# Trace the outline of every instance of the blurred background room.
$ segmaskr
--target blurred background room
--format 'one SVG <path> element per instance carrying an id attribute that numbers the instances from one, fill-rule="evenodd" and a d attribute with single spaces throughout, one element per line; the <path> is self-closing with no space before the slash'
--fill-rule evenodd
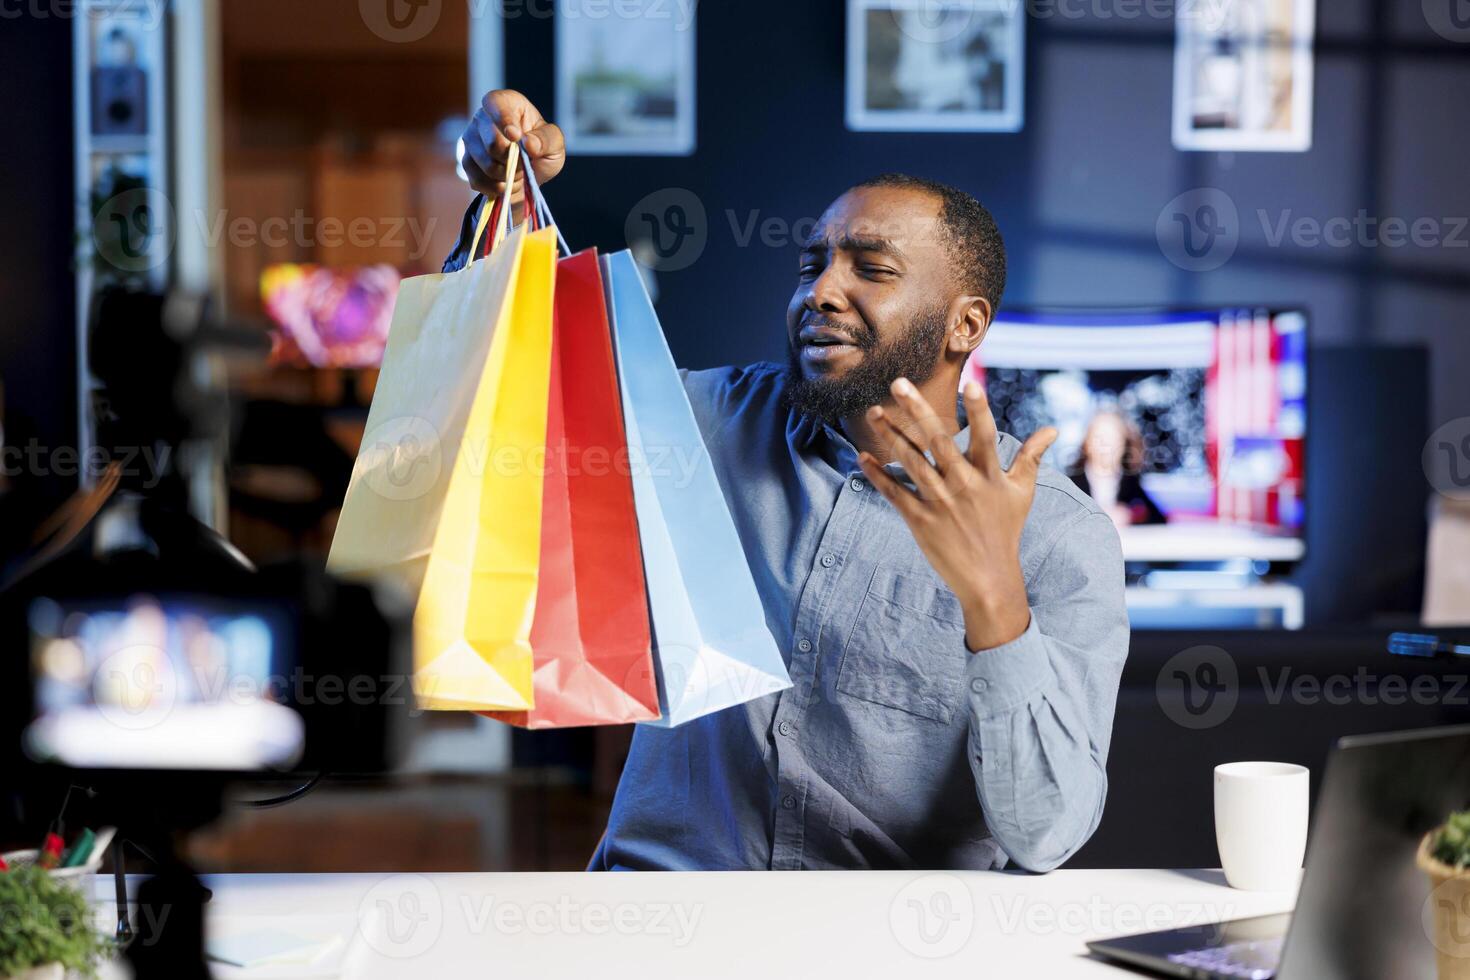
<path id="1" fill-rule="evenodd" d="M 256 563 L 325 555 L 362 436 L 399 280 L 441 269 L 473 195 L 456 163 L 456 143 L 481 95 L 499 86 L 522 90 L 569 134 L 569 165 L 545 191 L 571 247 L 633 248 L 681 367 L 786 359 L 784 323 L 801 238 L 845 187 L 883 171 L 909 171 L 969 190 L 995 214 L 1010 253 L 1002 317 L 972 366 L 1011 431 L 1059 424 L 1053 462 L 1106 495 L 1126 540 L 1134 634 L 1110 757 L 1111 808 L 1073 866 L 1213 867 L 1209 766 L 1256 752 L 1319 767 L 1335 736 L 1470 718 L 1466 699 L 1279 698 L 1279 677 L 1369 672 L 1371 688 L 1405 669 L 1385 651 L 1390 632 L 1426 633 L 1470 622 L 1470 181 L 1470 29 L 1435 2 L 1232 0 L 1197 5 L 1109 0 L 905 4 L 888 0 L 640 0 L 620 15 L 596 0 L 27 0 L 4 11 L 0 55 L 7 81 L 0 191 L 10 244 L 0 268 L 0 555 L 7 578 L 34 555 L 47 518 L 105 476 L 93 458 L 103 354 L 87 340 L 99 289 L 117 283 L 192 297 L 248 341 L 190 358 L 185 373 L 214 400 L 178 460 L 188 509 Z M 631 729 L 525 731 L 467 712 L 424 712 L 404 771 L 387 778 L 334 778 L 289 807 L 237 809 L 190 841 L 193 862 L 209 871 L 564 870 L 584 868 L 603 829 Z M 1216 663 L 1219 650 L 1238 696 L 1227 719 L 1196 726 L 1161 690 L 1176 671 Z M 1163 772 L 1197 772 L 1199 785 L 1160 786 Z M 0 837 L 29 818 L 0 813 Z M 157 384 L 140 355 L 132 381 Z"/>

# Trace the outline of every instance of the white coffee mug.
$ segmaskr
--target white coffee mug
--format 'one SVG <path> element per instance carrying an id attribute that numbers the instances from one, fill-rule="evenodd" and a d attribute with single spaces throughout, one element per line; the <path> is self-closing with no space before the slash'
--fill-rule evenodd
<path id="1" fill-rule="evenodd" d="M 1239 762 L 1217 766 L 1214 771 L 1214 803 L 1217 846 L 1227 882 L 1234 888 L 1251 891 L 1288 891 L 1297 884 L 1304 859 L 1309 819 L 1309 769 L 1298 765 L 1274 762 Z"/>

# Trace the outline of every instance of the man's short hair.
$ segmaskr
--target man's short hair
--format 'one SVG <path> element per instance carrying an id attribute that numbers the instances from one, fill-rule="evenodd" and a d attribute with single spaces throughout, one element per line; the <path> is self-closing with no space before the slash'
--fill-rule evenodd
<path id="1" fill-rule="evenodd" d="M 989 302 L 993 312 L 998 309 L 1006 280 L 1006 254 L 1003 238 L 991 214 L 973 195 L 941 182 L 902 173 L 885 173 L 856 184 L 857 188 L 896 188 L 923 191 L 940 199 L 942 205 L 941 217 L 961 288 L 965 294 L 981 296 Z"/>

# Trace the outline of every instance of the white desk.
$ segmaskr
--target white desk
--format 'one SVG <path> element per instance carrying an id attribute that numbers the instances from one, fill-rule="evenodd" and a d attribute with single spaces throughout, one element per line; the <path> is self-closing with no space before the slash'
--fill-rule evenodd
<path id="1" fill-rule="evenodd" d="M 354 978 L 487 976 L 571 978 L 816 978 L 911 977 L 1126 978 L 1129 974 L 1087 957 L 1084 941 L 1113 935 L 1289 910 L 1296 895 L 1239 892 L 1226 887 L 1218 871 L 1060 870 L 1044 876 L 983 872 L 932 873 L 886 872 L 636 874 L 224 875 L 205 878 L 214 893 L 209 916 L 224 929 L 238 929 L 256 917 L 340 915 L 343 922 L 364 921 L 352 938 L 342 975 Z M 111 878 L 92 883 L 104 908 L 110 906 Z M 219 976 L 265 975 L 219 970 Z"/>

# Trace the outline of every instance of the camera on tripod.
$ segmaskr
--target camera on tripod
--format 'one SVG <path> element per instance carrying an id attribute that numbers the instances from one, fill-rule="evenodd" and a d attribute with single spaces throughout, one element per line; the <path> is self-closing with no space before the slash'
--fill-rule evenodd
<path id="1" fill-rule="evenodd" d="M 217 819 L 231 783 L 271 781 L 293 791 L 272 802 L 292 800 L 327 774 L 380 774 L 395 768 L 406 746 L 413 710 L 408 600 L 384 587 L 336 580 L 316 562 L 296 561 L 258 569 L 216 532 L 190 515 L 189 457 L 203 445 L 218 459 L 227 434 L 228 405 L 201 365 L 217 352 L 261 349 L 259 333 L 215 322 L 197 299 L 114 290 L 102 295 L 95 306 L 89 347 L 95 372 L 96 443 L 109 462 L 97 486 L 81 491 L 53 524 L 58 529 L 0 594 L 0 643 L 11 652 L 9 674 L 0 679 L 0 727 L 8 728 L 1 762 L 33 800 L 61 801 L 73 785 L 86 789 L 91 815 L 119 828 L 112 852 L 118 884 L 120 940 L 130 938 L 121 870 L 124 839 L 155 862 L 155 874 L 138 890 L 137 901 L 174 910 L 164 935 L 126 947 L 137 976 L 203 977 L 203 889 L 178 848 L 182 836 Z M 115 464 L 137 447 L 151 447 L 162 469 L 141 477 Z"/>

